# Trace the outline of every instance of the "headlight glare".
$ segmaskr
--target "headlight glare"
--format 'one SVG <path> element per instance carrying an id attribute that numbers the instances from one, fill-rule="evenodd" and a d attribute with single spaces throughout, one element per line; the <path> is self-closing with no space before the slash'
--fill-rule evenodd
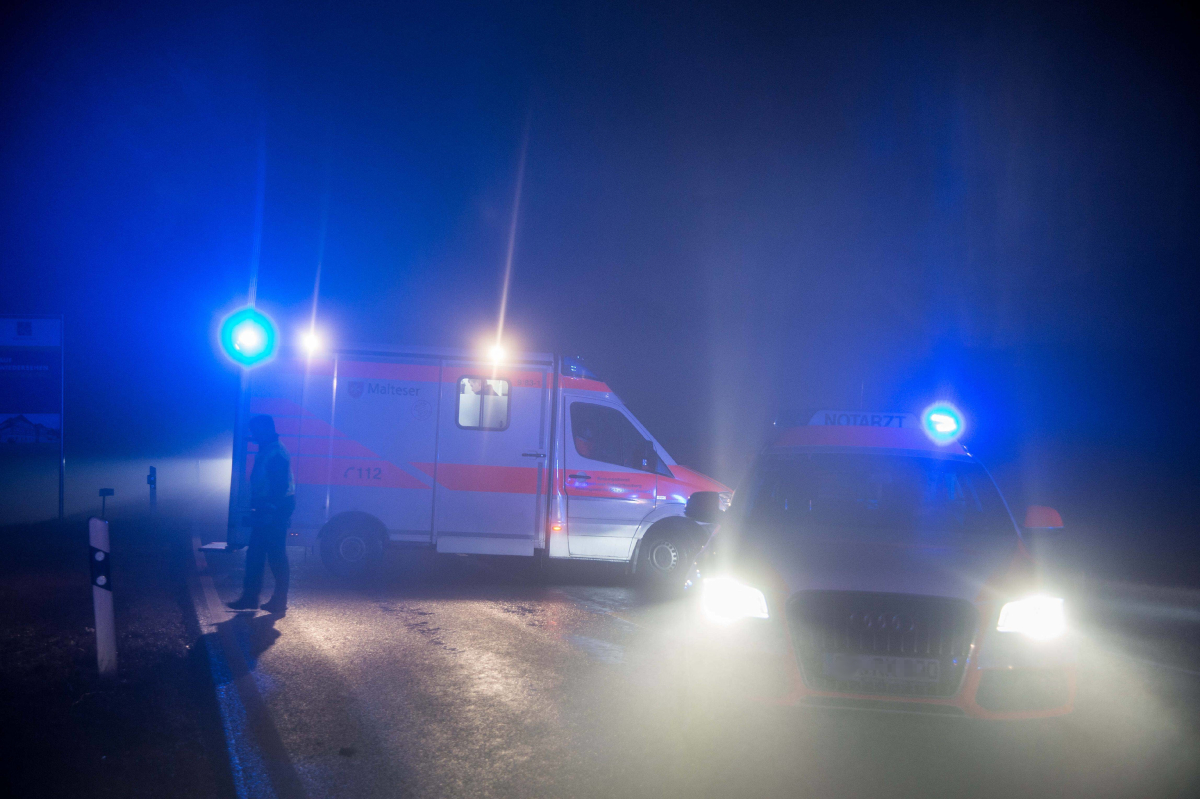
<path id="1" fill-rule="evenodd" d="M 1063 599 L 1045 596 L 1036 596 L 1020 600 L 1005 603 L 1001 609 L 997 626 L 998 632 L 1020 632 L 1032 638 L 1044 640 L 1057 637 L 1063 633 L 1066 626 Z"/>
<path id="2" fill-rule="evenodd" d="M 763 592 L 755 588 L 745 585 L 730 577 L 704 578 L 701 602 L 706 618 L 719 623 L 728 623 L 746 618 L 768 619 L 767 603 Z"/>

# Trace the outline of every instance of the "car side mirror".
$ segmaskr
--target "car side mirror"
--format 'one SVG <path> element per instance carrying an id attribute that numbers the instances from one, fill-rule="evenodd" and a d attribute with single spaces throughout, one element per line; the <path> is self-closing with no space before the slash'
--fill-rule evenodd
<path id="1" fill-rule="evenodd" d="M 1044 506 L 1032 505 L 1026 509 L 1023 525 L 1025 529 L 1060 529 L 1064 527 L 1061 516 L 1056 509 Z"/>
<path id="2" fill-rule="evenodd" d="M 720 496 L 718 492 L 710 491 L 695 491 L 690 496 L 685 507 L 685 516 L 701 523 L 718 523 L 723 515 L 720 505 Z"/>

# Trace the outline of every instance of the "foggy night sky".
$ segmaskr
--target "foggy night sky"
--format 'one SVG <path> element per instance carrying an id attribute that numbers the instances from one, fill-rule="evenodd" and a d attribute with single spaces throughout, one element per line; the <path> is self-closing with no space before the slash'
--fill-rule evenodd
<path id="1" fill-rule="evenodd" d="M 1071 509 L 1108 484 L 1124 487 L 1129 512 L 1173 526 L 1200 511 L 1195 449 L 1200 444 L 1196 288 L 1198 198 L 1196 24 L 1177 7 L 950 5 L 913 12 L 895 4 L 692 7 L 686 4 L 272 4 L 42 3 L 2 12 L 0 103 L 0 312 L 66 315 L 68 454 L 164 454 L 204 450 L 230 428 L 237 376 L 212 348 L 214 317 L 244 302 L 250 273 L 257 157 L 265 141 L 266 179 L 259 299 L 291 337 L 308 318 L 325 197 L 328 221 L 319 321 L 337 342 L 475 346 L 494 326 L 522 129 L 529 122 L 528 164 L 508 317 L 510 338 L 524 348 L 584 355 L 678 460 L 731 481 L 780 406 L 918 410 L 935 397 L 955 397 L 972 416 L 972 446 L 1020 494 Z"/>

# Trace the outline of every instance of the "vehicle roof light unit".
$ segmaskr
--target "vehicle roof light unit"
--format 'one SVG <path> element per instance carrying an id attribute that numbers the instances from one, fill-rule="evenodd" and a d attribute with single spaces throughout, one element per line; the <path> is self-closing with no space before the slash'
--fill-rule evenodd
<path id="1" fill-rule="evenodd" d="M 275 354 L 277 334 L 274 323 L 264 314 L 253 307 L 246 307 L 232 313 L 224 319 L 220 327 L 219 337 L 222 350 L 233 361 L 244 367 L 252 367 L 269 359 Z"/>
<path id="2" fill-rule="evenodd" d="M 937 402 L 925 409 L 921 416 L 922 427 L 929 438 L 939 445 L 950 444 L 962 436 L 965 427 L 962 415 L 953 405 L 945 402 Z"/>

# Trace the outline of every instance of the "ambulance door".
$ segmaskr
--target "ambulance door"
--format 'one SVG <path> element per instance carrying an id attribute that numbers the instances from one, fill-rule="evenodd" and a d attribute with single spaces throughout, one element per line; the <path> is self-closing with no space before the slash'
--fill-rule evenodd
<path id="1" fill-rule="evenodd" d="M 545 510 L 544 497 L 549 485 L 548 458 L 550 365 L 525 365 L 496 369 L 492 364 L 455 362 L 443 365 L 442 401 L 436 463 L 426 465 L 435 482 L 434 510 L 437 550 L 443 552 L 482 554 L 529 555 L 541 544 Z"/>
<path id="2" fill-rule="evenodd" d="M 329 439 L 310 438 L 311 451 L 318 456 L 306 465 L 313 478 L 325 484 L 323 494 L 329 518 L 346 511 L 364 511 L 382 521 L 392 542 L 430 543 L 432 528 L 432 482 L 415 464 L 434 460 L 436 434 L 436 407 L 442 370 L 434 358 L 382 358 L 339 356 L 334 373 L 336 389 L 329 412 Z M 308 459 L 294 461 L 298 485 L 306 481 L 301 468 Z"/>
<path id="3" fill-rule="evenodd" d="M 564 462 L 566 469 L 564 484 L 567 506 L 568 551 L 571 556 L 607 559 L 628 559 L 633 547 L 635 534 L 641 522 L 654 507 L 657 478 L 654 469 L 657 464 L 652 445 L 637 429 L 622 407 L 604 400 L 566 395 Z"/>

